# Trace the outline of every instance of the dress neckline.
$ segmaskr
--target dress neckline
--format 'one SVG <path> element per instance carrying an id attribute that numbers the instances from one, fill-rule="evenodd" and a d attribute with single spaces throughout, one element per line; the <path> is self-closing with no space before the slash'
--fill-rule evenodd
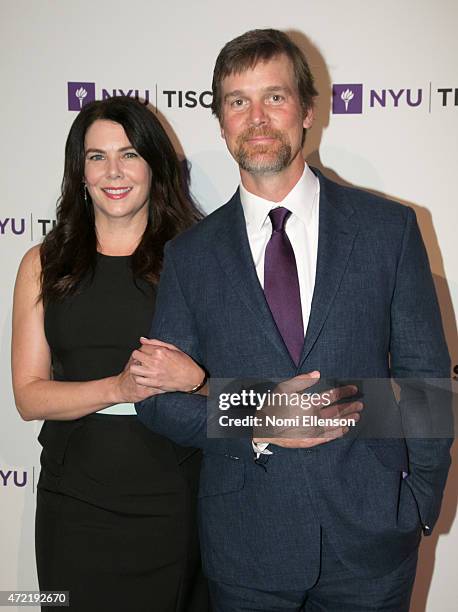
<path id="1" fill-rule="evenodd" d="M 97 251 L 97 255 L 99 258 L 116 260 L 128 259 L 132 257 L 132 255 L 109 255 L 98 252 Z"/>

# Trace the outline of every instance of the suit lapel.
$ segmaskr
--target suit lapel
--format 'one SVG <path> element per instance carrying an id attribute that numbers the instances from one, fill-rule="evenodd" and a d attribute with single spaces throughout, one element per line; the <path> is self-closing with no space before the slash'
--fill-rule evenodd
<path id="1" fill-rule="evenodd" d="M 216 237 L 215 254 L 221 266 L 232 285 L 233 289 L 238 295 L 249 312 L 254 322 L 269 339 L 277 350 L 295 366 L 272 317 L 256 272 L 249 244 L 244 216 L 238 190 L 226 206 L 225 213 L 221 219 L 221 228 Z"/>
<path id="2" fill-rule="evenodd" d="M 321 174 L 314 170 L 320 181 L 319 232 L 316 276 L 310 316 L 301 357 L 299 368 L 312 349 L 326 320 L 342 279 L 358 231 L 358 227 L 355 220 L 351 218 L 353 210 L 349 202 L 345 201 L 343 189 L 324 178 Z"/>
<path id="3" fill-rule="evenodd" d="M 313 347 L 326 320 L 345 271 L 358 229 L 356 221 L 352 218 L 353 212 L 351 205 L 344 197 L 344 190 L 329 181 L 314 169 L 320 181 L 319 232 L 316 277 L 309 321 L 300 362 L 299 369 Z M 260 329 L 269 339 L 278 352 L 288 359 L 290 364 L 296 367 L 286 347 L 274 321 L 258 278 L 252 257 L 247 234 L 245 220 L 238 190 L 225 207 L 225 214 L 221 216 L 221 224 L 216 236 L 215 253 L 220 264 L 236 292 Z"/>

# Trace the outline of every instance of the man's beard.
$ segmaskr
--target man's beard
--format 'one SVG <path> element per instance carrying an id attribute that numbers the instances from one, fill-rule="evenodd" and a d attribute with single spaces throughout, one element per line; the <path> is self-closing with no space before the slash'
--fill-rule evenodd
<path id="1" fill-rule="evenodd" d="M 255 175 L 274 174 L 279 172 L 288 166 L 291 161 L 291 145 L 286 141 L 282 132 L 263 128 L 249 128 L 238 137 L 234 156 L 240 167 L 249 173 Z M 247 146 L 245 143 L 252 138 L 261 136 L 272 138 L 276 138 L 275 142 L 264 144 L 254 144 Z"/>

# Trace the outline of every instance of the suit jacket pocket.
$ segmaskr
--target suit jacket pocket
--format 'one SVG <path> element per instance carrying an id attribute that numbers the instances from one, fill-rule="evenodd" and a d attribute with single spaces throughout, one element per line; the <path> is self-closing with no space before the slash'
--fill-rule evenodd
<path id="1" fill-rule="evenodd" d="M 368 441 L 366 443 L 368 447 L 373 453 L 378 461 L 388 470 L 403 472 L 408 472 L 408 457 L 406 445 L 404 439 L 380 439 Z"/>
<path id="2" fill-rule="evenodd" d="M 213 453 L 204 453 L 202 461 L 199 491 L 198 497 L 200 498 L 225 494 L 237 491 L 243 488 L 245 480 L 245 465 L 243 460 L 229 455 L 224 455 Z"/>

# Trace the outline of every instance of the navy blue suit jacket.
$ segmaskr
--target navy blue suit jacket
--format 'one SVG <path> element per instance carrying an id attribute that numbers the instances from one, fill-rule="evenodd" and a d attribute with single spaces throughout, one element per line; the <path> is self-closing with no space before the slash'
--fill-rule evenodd
<path id="1" fill-rule="evenodd" d="M 204 366 L 212 378 L 287 378 L 318 369 L 325 378 L 449 377 L 450 365 L 428 261 L 413 210 L 359 190 L 339 186 L 315 171 L 320 181 L 319 239 L 316 278 L 311 313 L 299 367 L 294 364 L 273 321 L 253 264 L 239 194 L 235 194 L 227 204 L 167 245 L 151 336 L 175 344 Z M 315 580 L 320 552 L 320 529 L 324 530 L 342 561 L 361 575 L 374 576 L 389 572 L 418 545 L 422 525 L 432 527 L 438 514 L 450 460 L 450 440 L 345 438 L 310 449 L 286 449 L 275 446 L 265 471 L 255 464 L 250 439 L 212 439 L 208 437 L 206 399 L 201 396 L 173 393 L 152 397 L 137 405 L 138 416 L 146 426 L 182 445 L 203 448 L 200 490 L 200 531 L 204 568 L 210 578 L 263 589 L 300 589 Z"/>

